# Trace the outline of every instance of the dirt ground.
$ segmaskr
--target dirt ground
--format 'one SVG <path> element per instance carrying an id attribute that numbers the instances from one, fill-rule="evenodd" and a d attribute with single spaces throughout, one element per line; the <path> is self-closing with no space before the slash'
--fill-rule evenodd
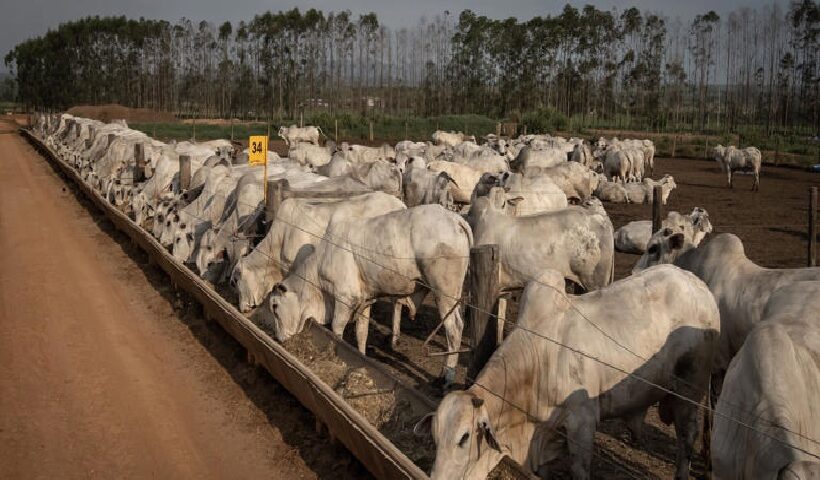
<path id="1" fill-rule="evenodd" d="M 0 123 L 0 478 L 367 478 L 367 473 L 347 451 L 315 433 L 313 416 L 267 374 L 246 364 L 242 348 L 216 325 L 203 320 L 201 313 L 174 294 L 164 274 L 147 264 L 147 258 L 85 201 L 6 123 Z"/>

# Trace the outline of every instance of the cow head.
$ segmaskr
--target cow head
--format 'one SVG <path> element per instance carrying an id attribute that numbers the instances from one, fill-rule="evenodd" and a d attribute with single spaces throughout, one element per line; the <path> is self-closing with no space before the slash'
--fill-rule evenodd
<path id="1" fill-rule="evenodd" d="M 673 263 L 683 250 L 686 243 L 684 233 L 676 232 L 671 228 L 663 228 L 653 235 L 647 245 L 647 250 L 638 261 L 631 272 L 636 273 L 655 265 Z"/>
<path id="2" fill-rule="evenodd" d="M 285 341 L 302 330 L 304 323 L 301 313 L 300 302 L 296 292 L 289 288 L 285 282 L 275 284 L 268 298 L 268 307 L 273 320 L 274 333 L 277 340 L 281 341 Z"/>
<path id="3" fill-rule="evenodd" d="M 442 400 L 436 412 L 426 415 L 414 426 L 414 433 L 421 435 L 432 434 L 436 447 L 436 458 L 430 475 L 431 479 L 484 479 L 502 458 L 503 454 L 490 419 L 483 399 L 468 391 L 457 391 L 449 394 Z"/>

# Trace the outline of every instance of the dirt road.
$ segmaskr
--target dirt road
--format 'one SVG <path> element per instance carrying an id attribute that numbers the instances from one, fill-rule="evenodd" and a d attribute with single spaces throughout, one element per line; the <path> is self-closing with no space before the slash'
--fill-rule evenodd
<path id="1" fill-rule="evenodd" d="M 367 475 L 348 453 L 314 434 L 312 416 L 267 375 L 243 363 L 240 347 L 218 327 L 202 320 L 194 308 L 174 308 L 175 298 L 162 274 L 152 268 L 100 214 L 86 206 L 39 155 L 5 123 L 0 132 L 0 478 L 355 478 Z"/>

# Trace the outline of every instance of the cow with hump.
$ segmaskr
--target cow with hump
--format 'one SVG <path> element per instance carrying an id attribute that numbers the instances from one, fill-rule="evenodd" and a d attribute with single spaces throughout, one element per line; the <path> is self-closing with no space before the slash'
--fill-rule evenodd
<path id="1" fill-rule="evenodd" d="M 436 444 L 436 459 L 430 476 L 434 479 L 484 479 L 505 454 L 543 478 L 549 474 L 549 462 L 569 453 L 572 477 L 576 479 L 590 479 L 595 430 L 600 420 L 615 417 L 641 420 L 648 407 L 659 402 L 662 421 L 675 424 L 678 446 L 675 478 L 687 479 L 698 425 L 698 408 L 690 402 L 700 403 L 708 388 L 710 366 L 719 331 L 719 313 L 709 289 L 693 275 L 673 266 L 659 266 L 615 283 L 599 291 L 579 296 L 567 296 L 564 292 L 564 278 L 560 272 L 547 271 L 527 286 L 521 298 L 518 324 L 467 390 L 452 392 L 442 400 L 437 410 L 421 419 L 414 429 L 418 435 L 430 431 Z"/>
<path id="2" fill-rule="evenodd" d="M 463 322 L 459 306 L 473 240 L 469 225 L 460 216 L 437 205 L 423 205 L 370 218 L 338 219 L 332 217 L 324 237 L 311 255 L 294 265 L 285 279 L 274 286 L 268 301 L 269 312 L 272 316 L 276 336 L 281 342 L 300 331 L 308 318 L 322 324 L 331 324 L 333 332 L 341 337 L 347 324 L 356 316 L 356 335 L 359 350 L 364 354 L 368 332 L 370 307 L 376 299 L 384 297 L 402 298 L 413 297 L 417 306 L 428 291 L 433 294 L 446 335 L 448 353 L 460 348 Z M 442 375 L 445 384 L 453 383 L 458 354 L 447 355 Z"/>
<path id="3" fill-rule="evenodd" d="M 770 296 L 763 313 L 761 323 L 753 329 L 729 367 L 716 408 L 715 424 L 712 433 L 711 454 L 714 477 L 721 480 L 743 478 L 796 480 L 820 478 L 820 411 L 817 407 L 817 394 L 820 389 L 820 281 L 795 282 L 778 290 Z"/>

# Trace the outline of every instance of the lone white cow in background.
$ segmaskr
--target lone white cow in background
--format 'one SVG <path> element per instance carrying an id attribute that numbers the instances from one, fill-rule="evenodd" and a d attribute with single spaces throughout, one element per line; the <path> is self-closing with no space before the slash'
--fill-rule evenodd
<path id="1" fill-rule="evenodd" d="M 298 127 L 294 124 L 289 127 L 281 126 L 278 132 L 278 136 L 284 140 L 289 147 L 299 142 L 307 142 L 318 145 L 321 132 L 320 128 L 316 126 Z"/>
<path id="2" fill-rule="evenodd" d="M 688 479 L 693 447 L 698 428 L 698 406 L 707 391 L 712 357 L 719 330 L 719 313 L 712 294 L 696 276 L 672 266 L 661 266 L 617 282 L 598 292 L 575 297 L 565 295 L 563 275 L 550 270 L 528 285 L 521 298 L 517 327 L 490 359 L 469 389 L 448 394 L 441 402 L 436 412 L 423 418 L 414 429 L 418 433 L 430 429 L 437 447 L 431 479 L 484 479 L 505 454 L 543 478 L 548 478 L 548 462 L 569 455 L 572 475 L 576 479 L 589 479 L 596 429 L 601 419 L 642 416 L 648 407 L 659 402 L 661 421 L 675 424 L 678 446 L 675 479 Z M 613 364 L 668 390 L 664 391 L 608 366 Z"/>
<path id="3" fill-rule="evenodd" d="M 763 313 L 762 321 L 750 334 L 729 366 L 717 405 L 711 447 L 713 474 L 716 479 L 820 479 L 820 447 L 816 440 L 820 438 L 820 411 L 817 407 L 820 390 L 820 281 L 794 283 L 771 294 Z"/>
<path id="4" fill-rule="evenodd" d="M 754 177 L 754 181 L 752 186 L 752 190 L 759 190 L 759 179 L 762 161 L 762 155 L 759 149 L 755 147 L 748 147 L 744 149 L 739 149 L 733 146 L 726 147 L 719 145 L 714 148 L 714 157 L 716 161 L 726 173 L 729 188 L 733 188 L 733 172 L 737 171 L 751 173 Z"/>

